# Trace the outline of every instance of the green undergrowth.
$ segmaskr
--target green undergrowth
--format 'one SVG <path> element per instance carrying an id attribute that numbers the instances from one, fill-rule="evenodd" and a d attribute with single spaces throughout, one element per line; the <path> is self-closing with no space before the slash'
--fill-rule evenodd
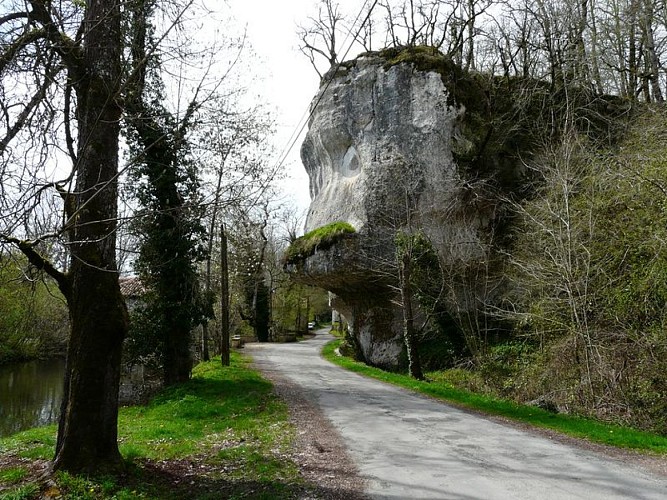
<path id="1" fill-rule="evenodd" d="M 607 424 L 596 420 L 570 415 L 553 413 L 533 406 L 523 405 L 507 400 L 503 400 L 458 389 L 441 380 L 436 380 L 438 372 L 427 374 L 427 381 L 419 381 L 403 374 L 387 372 L 336 354 L 335 350 L 340 344 L 341 340 L 335 340 L 326 345 L 323 351 L 323 356 L 330 361 L 348 370 L 442 400 L 464 408 L 506 418 L 538 427 L 553 430 L 574 437 L 586 439 L 592 442 L 617 447 L 663 454 L 667 454 L 667 438 L 658 435 L 621 426 Z"/>
<path id="2" fill-rule="evenodd" d="M 248 358 L 232 353 L 232 366 L 222 368 L 219 359 L 195 366 L 192 381 L 164 390 L 147 405 L 122 408 L 119 417 L 119 446 L 125 460 L 125 470 L 118 476 L 87 477 L 62 473 L 57 473 L 48 493 L 54 497 L 69 499 L 118 499 L 141 498 L 151 499 L 266 498 L 296 498 L 308 489 L 288 453 L 294 438 L 294 431 L 289 423 L 287 406 L 273 394 L 271 384 L 250 368 Z M 0 455 L 16 457 L 12 466 L 0 466 L 0 500 L 36 498 L 45 494 L 45 484 L 25 481 L 30 463 L 36 459 L 50 460 L 54 453 L 56 426 L 28 430 L 0 440 Z"/>
<path id="3" fill-rule="evenodd" d="M 323 250 L 328 248 L 348 235 L 355 233 L 355 229 L 347 222 L 334 222 L 315 229 L 296 239 L 289 247 L 286 251 L 284 259 L 286 263 L 293 263 L 297 261 L 313 255 L 317 249 Z"/>

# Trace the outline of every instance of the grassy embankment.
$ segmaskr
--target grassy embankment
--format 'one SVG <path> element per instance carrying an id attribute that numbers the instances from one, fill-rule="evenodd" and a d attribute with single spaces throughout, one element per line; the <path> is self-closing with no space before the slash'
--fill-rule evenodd
<path id="1" fill-rule="evenodd" d="M 607 424 L 599 421 L 570 415 L 553 413 L 533 406 L 529 406 L 474 393 L 456 388 L 442 380 L 439 372 L 427 373 L 427 381 L 419 381 L 403 374 L 387 372 L 336 354 L 335 350 L 342 341 L 338 340 L 326 345 L 323 352 L 325 358 L 342 367 L 354 372 L 389 383 L 473 410 L 556 431 L 573 437 L 586 439 L 595 443 L 663 455 L 667 453 L 667 437 L 620 426 Z"/>
<path id="2" fill-rule="evenodd" d="M 271 384 L 248 366 L 249 360 L 233 352 L 231 367 L 222 369 L 219 360 L 198 365 L 190 382 L 165 390 L 146 406 L 122 407 L 119 418 L 119 444 L 127 465 L 125 473 L 120 477 L 84 477 L 58 473 L 47 493 L 53 497 L 72 499 L 119 499 L 294 498 L 308 488 L 288 452 L 295 436 L 289 421 L 286 405 L 273 395 Z M 31 470 L 38 461 L 51 459 L 54 453 L 56 426 L 31 429 L 0 440 L 0 500 L 35 498 L 46 486 L 32 478 Z"/>

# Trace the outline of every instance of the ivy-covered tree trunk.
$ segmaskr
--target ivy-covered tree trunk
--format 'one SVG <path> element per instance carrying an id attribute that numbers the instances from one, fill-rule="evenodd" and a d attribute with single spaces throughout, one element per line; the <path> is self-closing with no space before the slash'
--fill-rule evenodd
<path id="1" fill-rule="evenodd" d="M 254 323 L 253 325 L 258 342 L 269 342 L 270 314 L 270 291 L 263 279 L 255 284 L 254 317 Z"/>
<path id="2" fill-rule="evenodd" d="M 190 351 L 191 345 L 190 320 L 172 309 L 173 315 L 164 337 L 163 360 L 163 380 L 165 385 L 171 385 L 189 380 L 190 378 L 193 365 L 193 359 Z"/>
<path id="3" fill-rule="evenodd" d="M 121 110 L 118 103 L 120 78 L 120 8 L 117 0 L 88 0 L 83 26 L 83 51 L 78 71 L 70 67 L 70 74 L 77 96 L 78 133 L 76 194 L 69 194 L 68 213 L 72 226 L 70 232 L 72 259 L 66 295 L 70 311 L 71 333 L 66 366 L 65 390 L 57 441 L 54 470 L 91 471 L 121 465 L 121 457 L 117 443 L 118 394 L 120 379 L 120 364 L 122 343 L 128 328 L 127 312 L 120 291 L 116 266 L 116 242 L 118 143 Z"/>
<path id="4" fill-rule="evenodd" d="M 130 144 L 137 157 L 137 165 L 132 174 L 137 182 L 136 194 L 143 208 L 141 221 L 135 226 L 143 239 L 136 267 L 148 290 L 146 311 L 158 331 L 163 368 L 163 380 L 166 386 L 186 381 L 190 378 L 193 362 L 191 348 L 193 327 L 203 321 L 205 315 L 210 316 L 210 304 L 205 304 L 201 297 L 196 263 L 204 259 L 205 251 L 200 244 L 204 231 L 196 198 L 199 186 L 193 166 L 188 157 L 188 144 L 186 135 L 196 109 L 196 103 L 191 103 L 180 120 L 162 104 L 165 100 L 162 91 L 163 86 L 160 76 L 155 70 L 159 61 L 145 49 L 150 40 L 149 17 L 155 3 L 153 0 L 136 0 L 131 2 L 133 39 L 131 50 L 133 65 L 136 69 L 130 80 L 126 103 L 131 140 Z"/>

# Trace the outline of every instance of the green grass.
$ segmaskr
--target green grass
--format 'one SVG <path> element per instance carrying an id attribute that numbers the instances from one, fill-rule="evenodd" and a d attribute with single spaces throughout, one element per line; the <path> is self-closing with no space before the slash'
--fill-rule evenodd
<path id="1" fill-rule="evenodd" d="M 164 390 L 147 405 L 122 408 L 119 415 L 119 446 L 127 465 L 121 476 L 89 477 L 59 473 L 55 477 L 57 494 L 67 499 L 124 499 L 137 498 L 156 499 L 261 498 L 294 498 L 306 488 L 296 465 L 287 454 L 294 440 L 294 431 L 288 420 L 287 406 L 272 393 L 272 385 L 249 367 L 249 359 L 232 352 L 232 366 L 223 368 L 218 360 L 195 366 L 192 381 Z M 0 452 L 32 459 L 51 459 L 54 453 L 56 426 L 50 426 L 26 431 L 0 440 Z M 33 483 L 18 485 L 27 473 L 15 467 L 0 470 L 0 500 L 33 498 L 39 486 Z"/>
<path id="2" fill-rule="evenodd" d="M 247 360 L 237 357 L 231 368 L 222 370 L 216 362 L 201 364 L 196 367 L 193 379 L 189 383 L 165 390 L 147 406 L 124 408 L 119 418 L 121 452 L 136 457 L 143 457 L 155 459 L 180 458 L 198 453 L 207 453 L 222 441 L 232 446 L 242 440 L 263 445 L 289 433 L 286 408 L 279 400 L 270 396 L 271 384 L 247 368 Z"/>
<path id="3" fill-rule="evenodd" d="M 56 425 L 48 426 L 30 429 L 25 431 L 8 437 L 0 438 L 0 454 L 13 452 L 22 458 L 31 459 L 52 459 L 56 442 Z"/>
<path id="4" fill-rule="evenodd" d="M 25 477 L 28 473 L 27 468 L 18 466 L 20 467 L 12 467 L 4 470 L 0 470 L 0 483 L 15 483 L 19 481 Z"/>
<path id="5" fill-rule="evenodd" d="M 570 436 L 587 439 L 592 442 L 617 447 L 663 454 L 667 454 L 667 437 L 657 435 L 626 427 L 608 424 L 596 420 L 569 415 L 552 413 L 538 408 L 457 389 L 442 381 L 419 381 L 402 374 L 387 372 L 336 354 L 335 350 L 341 341 L 336 339 L 324 347 L 323 356 L 330 361 L 351 371 L 379 380 L 409 389 L 469 409 L 482 412 L 486 414 L 505 417 L 515 421 L 527 423 L 539 427 L 554 430 Z M 432 379 L 436 374 L 428 374 L 428 378 Z"/>
<path id="6" fill-rule="evenodd" d="M 0 491 L 0 500 L 21 500 L 34 498 L 38 494 L 39 490 L 38 486 L 34 484 L 27 484 L 29 485 L 24 485 L 6 492 Z"/>

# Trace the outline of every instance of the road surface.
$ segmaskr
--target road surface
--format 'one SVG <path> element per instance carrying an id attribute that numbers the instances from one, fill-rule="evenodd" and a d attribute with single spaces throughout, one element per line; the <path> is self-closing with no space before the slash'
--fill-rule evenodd
<path id="1" fill-rule="evenodd" d="M 318 353 L 331 336 L 321 329 L 313 339 L 297 343 L 248 345 L 249 352 L 261 369 L 276 372 L 302 388 L 309 399 L 317 404 L 348 444 L 349 452 L 367 483 L 366 493 L 373 499 L 450 499 L 461 500 L 484 499 L 584 499 L 588 500 L 643 499 L 667 499 L 667 477 L 653 475 L 638 467 L 585 450 L 573 447 L 478 416 L 393 386 L 348 372 L 322 359 Z"/>

